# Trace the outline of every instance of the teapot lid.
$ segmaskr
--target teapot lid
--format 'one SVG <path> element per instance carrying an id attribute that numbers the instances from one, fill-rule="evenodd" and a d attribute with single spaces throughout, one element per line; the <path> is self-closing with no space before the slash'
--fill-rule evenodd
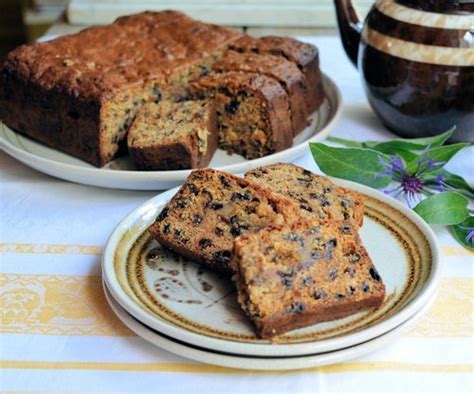
<path id="1" fill-rule="evenodd" d="M 474 13 L 474 0 L 396 0 L 397 3 L 413 8 L 429 12 L 441 13 L 450 14 L 465 14 Z"/>

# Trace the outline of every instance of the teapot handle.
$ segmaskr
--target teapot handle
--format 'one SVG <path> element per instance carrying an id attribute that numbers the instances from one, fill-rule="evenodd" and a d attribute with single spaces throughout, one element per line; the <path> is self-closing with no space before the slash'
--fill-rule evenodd
<path id="1" fill-rule="evenodd" d="M 337 20 L 343 46 L 347 55 L 354 65 L 357 67 L 358 52 L 363 25 L 358 16 L 357 12 L 353 6 L 351 0 L 334 0 L 335 8 L 336 8 Z"/>

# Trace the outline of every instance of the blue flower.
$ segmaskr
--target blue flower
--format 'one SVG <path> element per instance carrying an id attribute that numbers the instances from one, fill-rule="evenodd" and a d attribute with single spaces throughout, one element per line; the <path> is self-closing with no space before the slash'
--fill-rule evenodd
<path id="1" fill-rule="evenodd" d="M 384 190 L 385 193 L 397 197 L 403 194 L 409 206 L 413 206 L 417 203 L 421 201 L 423 195 L 430 195 L 436 192 L 444 191 L 449 187 L 445 182 L 444 174 L 433 175 L 433 170 L 437 170 L 444 166 L 445 162 L 437 162 L 429 156 L 429 150 L 430 146 L 427 146 L 418 159 L 417 167 L 413 172 L 409 173 L 404 162 L 399 157 L 394 155 L 387 162 L 384 158 L 380 157 L 380 163 L 384 166 L 384 170 L 378 174 L 381 176 L 388 176 L 399 185 L 391 189 Z"/>
<path id="2" fill-rule="evenodd" d="M 474 227 L 468 227 L 460 225 L 458 227 L 467 232 L 465 239 L 466 243 L 471 243 L 469 244 L 474 245 Z"/>

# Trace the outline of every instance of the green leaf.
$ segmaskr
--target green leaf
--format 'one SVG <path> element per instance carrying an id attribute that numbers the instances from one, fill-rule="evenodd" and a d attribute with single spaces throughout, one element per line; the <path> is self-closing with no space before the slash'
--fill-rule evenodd
<path id="1" fill-rule="evenodd" d="M 437 162 L 442 162 L 446 163 L 455 155 L 461 150 L 471 145 L 468 143 L 458 143 L 455 144 L 433 148 L 428 151 L 427 156 Z M 418 163 L 418 158 L 411 161 L 407 164 L 407 172 L 412 173 L 417 169 Z"/>
<path id="2" fill-rule="evenodd" d="M 452 225 L 461 223 L 469 217 L 468 204 L 468 199 L 460 194 L 452 191 L 446 191 L 431 196 L 420 202 L 413 210 L 423 218 L 427 223 L 434 224 Z"/>
<path id="3" fill-rule="evenodd" d="M 396 155 L 403 159 L 407 163 L 418 157 L 417 154 L 404 149 L 400 149 L 392 148 L 392 145 L 384 143 L 380 143 L 376 141 L 372 141 L 360 142 L 334 137 L 328 137 L 327 140 L 333 142 L 346 146 L 353 148 L 367 148 L 375 150 L 384 153 L 388 155 Z"/>
<path id="4" fill-rule="evenodd" d="M 430 145 L 434 147 L 443 145 L 446 140 L 453 134 L 455 127 L 454 127 L 449 130 L 441 134 L 431 137 L 411 139 L 396 139 L 382 142 L 378 141 L 374 141 L 358 142 L 351 140 L 334 137 L 328 137 L 327 139 L 332 142 L 338 143 L 350 147 L 370 148 L 381 151 L 385 153 L 395 154 L 400 150 L 423 150 L 426 146 Z"/>
<path id="5" fill-rule="evenodd" d="M 407 150 L 397 149 L 393 149 L 388 146 L 375 146 L 371 148 L 371 149 L 390 155 L 395 155 L 401 158 L 406 163 L 410 162 L 418 157 L 418 155 Z"/>
<path id="6" fill-rule="evenodd" d="M 380 161 L 380 157 L 388 161 L 389 157 L 381 153 L 369 149 L 351 148 L 338 148 L 332 147 L 319 143 L 310 143 L 310 148 L 314 159 L 321 171 L 328 175 L 353 181 L 375 188 L 382 188 L 388 185 L 392 179 L 388 176 L 378 174 L 384 171 L 384 167 Z"/>
<path id="7" fill-rule="evenodd" d="M 344 139 L 336 137 L 329 136 L 328 138 L 327 136 L 327 140 L 332 142 L 347 146 L 349 147 L 362 148 L 364 147 L 364 143 L 363 142 L 359 142 L 352 140 Z"/>
<path id="8" fill-rule="evenodd" d="M 474 245 L 471 239 L 471 242 L 467 242 L 466 238 L 468 234 L 469 230 L 466 230 L 466 228 L 474 228 L 474 217 L 470 216 L 469 218 L 460 224 L 452 226 L 451 229 L 454 237 L 457 239 L 460 244 L 466 248 L 471 251 L 474 251 Z"/>
<path id="9" fill-rule="evenodd" d="M 425 148 L 429 145 L 432 147 L 442 146 L 446 140 L 450 138 L 456 128 L 454 126 L 453 128 L 441 134 L 431 137 L 412 139 L 399 139 L 383 142 L 378 143 L 370 147 L 377 149 L 380 148 L 389 149 L 395 151 L 400 150 L 421 150 Z"/>

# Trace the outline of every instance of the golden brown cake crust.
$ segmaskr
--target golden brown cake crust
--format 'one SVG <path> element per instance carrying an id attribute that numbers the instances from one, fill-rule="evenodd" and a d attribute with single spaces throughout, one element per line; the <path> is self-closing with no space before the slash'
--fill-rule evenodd
<path id="1" fill-rule="evenodd" d="M 243 234 L 235 240 L 232 259 L 230 264 L 234 272 L 233 280 L 237 287 L 239 303 L 255 324 L 258 334 L 263 338 L 273 337 L 294 329 L 303 327 L 320 322 L 338 319 L 368 308 L 381 306 L 385 295 L 385 287 L 381 278 L 357 235 L 356 228 L 346 221 L 321 222 L 304 220 L 291 225 L 268 227 L 258 232 Z"/>
<path id="2" fill-rule="evenodd" d="M 318 56 L 318 49 L 313 45 L 302 42 L 290 37 L 270 36 L 254 37 L 247 35 L 243 36 L 234 43 L 230 45 L 230 49 L 249 51 L 257 53 L 272 53 L 275 55 L 282 55 L 291 61 L 294 62 L 303 68 L 309 65 L 311 65 Z"/>
<path id="3" fill-rule="evenodd" d="M 383 301 L 383 296 L 379 295 L 371 295 L 363 300 L 359 300 L 348 303 L 333 303 L 329 305 L 321 305 L 311 309 L 308 313 L 302 314 L 296 318 L 292 314 L 275 316 L 264 321 L 256 322 L 259 332 L 260 337 L 265 338 L 271 338 L 299 328 L 307 327 L 315 324 L 344 318 L 363 310 L 379 307 Z"/>
<path id="4" fill-rule="evenodd" d="M 142 84 L 149 79 L 162 79 L 181 67 L 185 67 L 201 60 L 206 52 L 209 54 L 223 47 L 240 35 L 236 32 L 219 26 L 207 24 L 194 20 L 182 13 L 174 11 L 147 12 L 119 18 L 113 24 L 88 28 L 76 34 L 64 36 L 50 41 L 23 45 L 8 54 L 3 67 L 7 70 L 41 86 L 46 90 L 57 89 L 86 100 L 101 100 L 108 97 L 116 90 L 128 85 Z"/>
<path id="5" fill-rule="evenodd" d="M 163 209 L 149 230 L 152 235 L 163 246 L 171 249 L 181 255 L 215 270 L 227 273 L 231 273 L 229 265 L 234 239 L 241 234 L 254 231 L 276 223 L 292 222 L 298 219 L 298 208 L 288 200 L 275 197 L 267 190 L 244 179 L 219 171 L 210 169 L 194 170 L 184 184 L 176 194 Z"/>

